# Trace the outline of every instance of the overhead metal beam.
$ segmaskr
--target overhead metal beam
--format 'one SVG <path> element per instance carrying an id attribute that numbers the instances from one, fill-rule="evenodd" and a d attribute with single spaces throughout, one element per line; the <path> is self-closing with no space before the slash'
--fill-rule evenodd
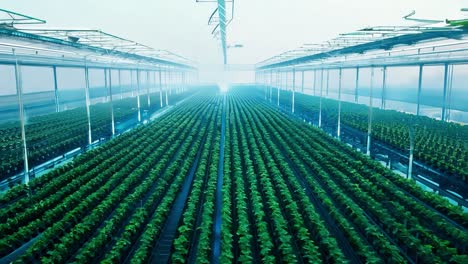
<path id="1" fill-rule="evenodd" d="M 389 49 L 397 45 L 409 45 L 428 40 L 442 38 L 459 38 L 464 35 L 468 35 L 468 29 L 459 29 L 447 28 L 444 30 L 429 31 L 420 33 L 401 35 L 384 39 L 380 39 L 376 41 L 373 41 L 362 44 L 341 48 L 336 49 L 324 52 L 305 56 L 284 61 L 261 66 L 256 68 L 259 70 L 274 68 L 285 67 L 307 63 L 307 62 L 318 61 L 332 57 L 343 56 L 353 54 L 358 54 L 373 50 Z"/>
<path id="2" fill-rule="evenodd" d="M 223 54 L 223 59 L 225 66 L 227 63 L 227 53 L 226 34 L 226 17 L 225 0 L 217 0 L 218 6 L 219 23 L 221 38 L 221 42 Z"/>
<path id="3" fill-rule="evenodd" d="M 0 28 L 0 36 L 16 39 L 25 40 L 29 42 L 41 43 L 46 43 L 52 45 L 57 45 L 57 47 L 64 47 L 73 48 L 79 51 L 79 50 L 94 53 L 98 56 L 114 56 L 135 61 L 141 61 L 149 63 L 157 64 L 161 64 L 168 65 L 180 68 L 189 69 L 194 69 L 194 67 L 185 64 L 177 63 L 170 61 L 141 55 L 117 50 L 112 50 L 103 48 L 98 46 L 94 46 L 57 38 L 46 36 L 25 32 L 19 30 L 6 28 Z"/>

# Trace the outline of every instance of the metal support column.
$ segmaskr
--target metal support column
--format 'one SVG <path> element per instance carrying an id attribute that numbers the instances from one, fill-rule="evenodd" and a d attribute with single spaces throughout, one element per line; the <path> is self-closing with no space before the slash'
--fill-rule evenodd
<path id="1" fill-rule="evenodd" d="M 451 117 L 451 103 L 452 89 L 453 79 L 454 69 L 454 65 L 452 64 L 448 67 L 450 67 L 449 82 L 447 90 L 447 98 L 446 103 L 447 101 L 446 110 L 446 121 L 450 121 Z"/>
<path id="2" fill-rule="evenodd" d="M 342 104 L 341 99 L 342 81 L 342 68 L 340 68 L 339 71 L 339 79 L 338 96 L 338 116 L 337 133 L 337 138 L 340 139 L 341 129 L 341 106 Z"/>
<path id="3" fill-rule="evenodd" d="M 296 79 L 296 75 L 295 68 L 293 68 L 292 75 L 293 73 L 292 88 L 292 113 L 296 112 L 295 111 L 295 89 Z"/>
<path id="4" fill-rule="evenodd" d="M 322 121 L 322 104 L 323 88 L 323 75 L 324 71 L 322 67 L 321 72 L 321 79 L 320 92 L 319 109 L 319 114 L 318 127 L 321 127 Z"/>
<path id="5" fill-rule="evenodd" d="M 105 79 L 105 86 L 109 87 L 108 88 L 109 95 L 110 101 L 111 119 L 111 131 L 113 137 L 115 134 L 115 125 L 114 114 L 112 89 L 112 80 L 111 69 L 104 69 Z M 109 73 L 109 75 L 107 75 L 107 70 Z M 110 77 L 107 77 L 108 76 Z"/>
<path id="6" fill-rule="evenodd" d="M 165 97 L 166 105 L 167 107 L 169 103 L 168 96 L 168 73 L 169 69 L 167 69 L 166 71 L 165 69 L 164 75 L 165 83 L 164 81 L 165 85 Z"/>
<path id="7" fill-rule="evenodd" d="M 280 91 L 282 83 L 281 80 L 282 82 L 281 78 L 282 80 L 281 75 L 281 73 L 278 69 L 277 73 L 278 83 L 279 84 L 277 88 L 277 105 L 279 108 L 280 102 Z"/>
<path id="8" fill-rule="evenodd" d="M 383 68 L 383 74 L 382 87 L 381 104 L 381 109 L 385 109 L 386 107 L 385 96 L 386 98 L 386 82 L 387 72 L 387 68 L 385 65 Z"/>
<path id="9" fill-rule="evenodd" d="M 315 97 L 316 93 L 316 83 L 317 71 L 318 70 L 314 69 L 314 74 L 313 89 L 313 94 Z"/>
<path id="10" fill-rule="evenodd" d="M 21 135 L 23 148 L 24 170 L 24 177 L 23 182 L 28 185 L 29 182 L 29 169 L 28 156 L 26 136 L 25 127 L 25 122 L 24 105 L 23 101 L 22 82 L 21 68 L 17 59 L 15 62 L 15 80 L 17 93 L 19 113 L 20 122 L 21 130 Z"/>
<path id="11" fill-rule="evenodd" d="M 372 128 L 372 124 L 373 102 L 373 92 L 374 72 L 374 66 L 373 68 L 372 66 L 371 71 L 370 90 L 368 116 L 368 125 L 367 144 L 366 155 L 370 156 L 371 138 Z"/>
<path id="12" fill-rule="evenodd" d="M 158 72 L 159 74 L 159 83 L 160 99 L 160 106 L 162 109 L 163 105 L 163 101 L 162 88 L 162 78 L 161 69 L 160 67 Z"/>
<path id="13" fill-rule="evenodd" d="M 123 98 L 122 88 L 121 77 L 121 71 L 119 68 L 118 73 L 118 80 L 119 84 L 120 96 L 120 100 L 124 99 Z"/>
<path id="14" fill-rule="evenodd" d="M 448 77 L 449 65 L 446 63 L 444 66 L 444 79 L 443 96 L 443 101 L 441 117 L 442 121 L 446 121 L 446 101 L 447 95 Z"/>
<path id="15" fill-rule="evenodd" d="M 301 76 L 301 93 L 304 94 L 304 74 L 305 76 L 304 71 L 302 71 Z"/>
<path id="16" fill-rule="evenodd" d="M 90 84 L 89 79 L 89 70 L 87 66 L 86 65 L 86 60 L 85 63 L 85 88 L 86 106 L 87 117 L 88 127 L 88 144 L 91 144 L 92 142 L 92 132 L 91 128 L 90 109 L 90 103 L 89 88 Z"/>
<path id="17" fill-rule="evenodd" d="M 418 86 L 417 101 L 417 106 L 416 115 L 420 116 L 420 109 L 422 85 L 423 69 L 423 64 L 419 65 Z"/>
<path id="18" fill-rule="evenodd" d="M 146 71 L 146 78 L 147 94 L 147 105 L 148 109 L 149 109 L 151 105 L 150 92 L 150 80 L 149 75 L 150 77 L 149 71 Z"/>
<path id="19" fill-rule="evenodd" d="M 355 103 L 359 102 L 358 101 L 358 95 L 359 79 L 359 67 L 357 67 L 356 70 L 355 88 Z"/>
<path id="20" fill-rule="evenodd" d="M 140 70 L 137 69 L 136 71 L 137 77 L 137 99 L 138 115 L 138 122 L 141 122 L 141 111 L 140 94 Z"/>
<path id="21" fill-rule="evenodd" d="M 443 96 L 442 117 L 442 121 L 449 121 L 450 119 L 450 103 L 452 86 L 453 76 L 453 65 L 445 64 L 444 75 L 444 87 Z"/>
<path id="22" fill-rule="evenodd" d="M 183 81 L 184 85 L 183 88 L 183 92 L 186 92 L 188 87 L 187 86 L 187 80 L 188 82 L 187 77 L 187 72 L 184 71 L 183 76 Z"/>
<path id="23" fill-rule="evenodd" d="M 329 83 L 330 71 L 331 70 L 327 69 L 327 73 L 326 77 L 327 81 L 326 90 L 326 95 L 328 98 L 329 94 Z"/>
<path id="24" fill-rule="evenodd" d="M 269 94 L 269 101 L 271 104 L 272 100 L 272 96 L 273 82 L 273 70 L 270 70 L 270 79 Z"/>
<path id="25" fill-rule="evenodd" d="M 130 70 L 130 81 L 131 93 L 131 97 L 134 97 L 134 93 L 133 80 L 133 70 Z"/>
<path id="26" fill-rule="evenodd" d="M 138 122 L 141 122 L 141 113 L 140 96 L 140 72 L 137 68 L 136 72 L 137 86 L 137 101 L 138 117 Z"/>
<path id="27" fill-rule="evenodd" d="M 169 95 L 172 96 L 172 92 L 173 80 L 173 75 L 169 67 L 168 69 L 168 77 L 169 91 Z"/>
<path id="28" fill-rule="evenodd" d="M 412 179 L 412 174 L 413 160 L 414 142 L 414 129 L 413 124 L 410 124 L 409 127 L 409 137 L 410 141 L 409 158 L 409 162 L 408 167 L 407 178 Z"/>
<path id="29" fill-rule="evenodd" d="M 59 96 L 58 93 L 58 86 L 57 77 L 56 66 L 53 66 L 52 69 L 53 69 L 54 87 L 55 106 L 57 114 L 59 112 L 60 112 Z"/>

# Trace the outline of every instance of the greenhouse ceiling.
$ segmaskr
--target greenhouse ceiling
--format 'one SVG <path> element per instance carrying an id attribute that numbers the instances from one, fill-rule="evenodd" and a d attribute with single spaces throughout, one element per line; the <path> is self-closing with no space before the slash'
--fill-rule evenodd
<path id="1" fill-rule="evenodd" d="M 134 68 L 136 64 L 141 69 L 150 69 L 156 67 L 169 67 L 177 69 L 191 70 L 195 69 L 193 61 L 167 50 L 155 49 L 146 45 L 99 30 L 91 29 L 46 28 L 38 25 L 46 21 L 0 8 L 0 13 L 8 18 L 1 18 L 0 36 L 2 36 L 0 44 L 0 57 L 3 64 L 13 64 L 19 59 L 23 65 L 42 66 L 53 65 L 67 67 L 72 67 L 86 65 L 96 67 L 108 67 L 116 64 L 121 68 Z"/>
<path id="2" fill-rule="evenodd" d="M 378 27 L 369 27 L 354 32 L 341 34 L 336 38 L 319 44 L 305 44 L 298 49 L 291 50 L 275 56 L 257 64 L 257 70 L 269 70 L 290 67 L 295 67 L 299 69 L 328 68 L 344 68 L 376 66 L 400 66 L 426 64 L 460 63 L 466 61 L 468 53 L 468 28 L 461 26 L 427 27 L 415 26 L 404 27 L 389 26 L 382 26 Z"/>

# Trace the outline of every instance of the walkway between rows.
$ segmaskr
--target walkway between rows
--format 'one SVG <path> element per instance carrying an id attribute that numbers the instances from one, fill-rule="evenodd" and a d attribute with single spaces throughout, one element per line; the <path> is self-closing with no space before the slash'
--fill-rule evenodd
<path id="1" fill-rule="evenodd" d="M 221 128 L 220 147 L 220 151 L 218 169 L 217 185 L 216 189 L 215 198 L 215 211 L 213 231 L 213 237 L 214 235 L 212 250 L 213 248 L 213 254 L 211 263 L 218 264 L 220 263 L 221 245 L 221 222 L 222 200 L 223 172 L 224 172 L 224 159 L 225 137 L 226 115 L 226 93 L 223 99 L 222 123 Z"/>
<path id="2" fill-rule="evenodd" d="M 164 225 L 163 229 L 161 230 L 161 234 L 153 251 L 150 261 L 152 263 L 158 263 L 164 264 L 169 263 L 169 259 L 171 254 L 172 245 L 176 235 L 178 226 L 187 200 L 188 199 L 188 195 L 192 185 L 195 173 L 198 167 L 203 148 L 207 138 L 207 132 L 205 132 L 195 159 L 187 177 L 184 182 L 182 188 L 178 194 Z"/>

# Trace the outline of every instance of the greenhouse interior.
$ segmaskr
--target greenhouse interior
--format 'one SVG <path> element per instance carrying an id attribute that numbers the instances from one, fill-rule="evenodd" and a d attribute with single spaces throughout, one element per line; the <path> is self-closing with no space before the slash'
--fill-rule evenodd
<path id="1" fill-rule="evenodd" d="M 47 0 L 41 1 L 3 1 L 0 9 L 0 263 L 415 263 L 468 263 L 468 3 L 464 1 L 369 1 L 320 1 L 214 0 L 70 1 Z"/>

